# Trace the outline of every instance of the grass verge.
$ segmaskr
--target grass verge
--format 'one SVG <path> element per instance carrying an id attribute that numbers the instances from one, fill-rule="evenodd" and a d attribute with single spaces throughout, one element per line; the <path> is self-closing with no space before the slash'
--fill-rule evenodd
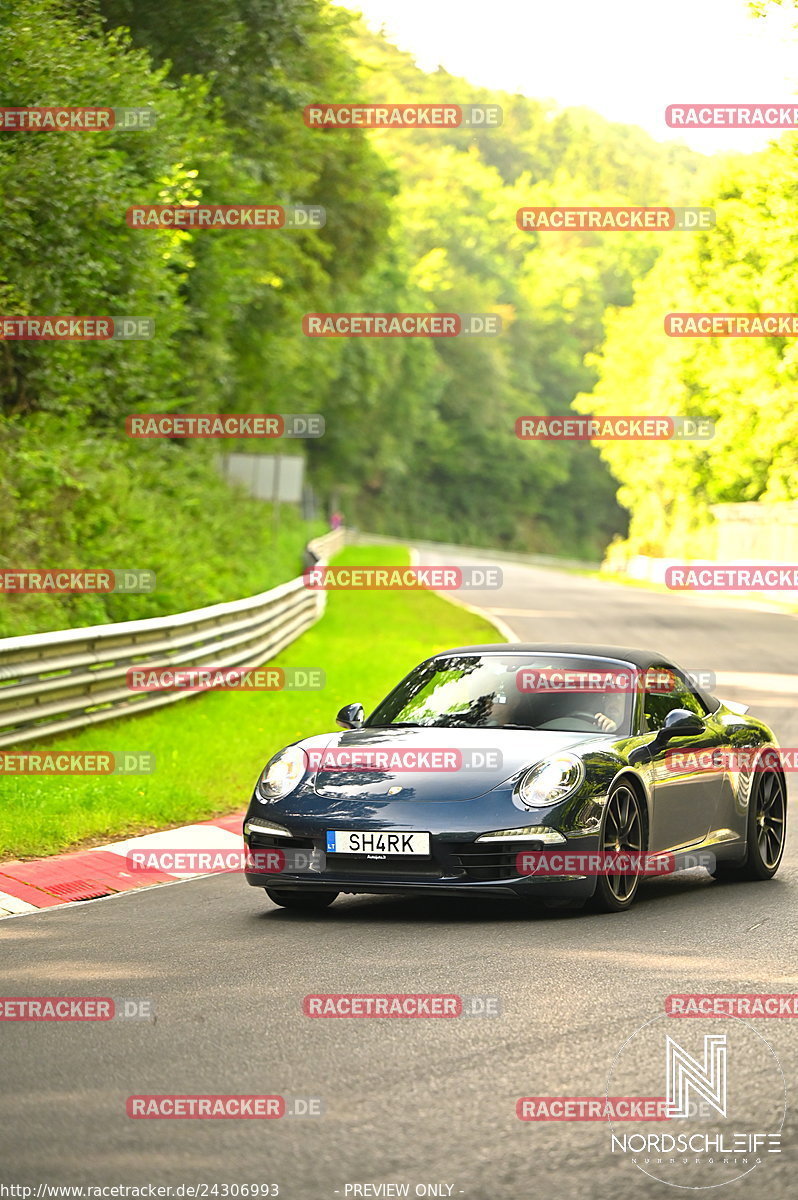
<path id="1" fill-rule="evenodd" d="M 215 692 L 192 698 L 152 713 L 114 722 L 58 740 L 58 751 L 148 751 L 155 755 L 155 772 L 146 776 L 0 777 L 0 859 L 43 856 L 82 844 L 94 844 L 244 809 L 259 771 L 273 751 L 300 738 L 335 728 L 335 712 L 348 701 L 362 701 L 368 711 L 413 666 L 428 655 L 452 646 L 503 640 L 489 622 L 429 592 L 365 592 L 330 593 L 324 618 L 272 662 L 279 667 L 323 668 L 327 684 L 322 690 L 303 692 Z M 404 548 L 359 546 L 345 550 L 335 562 L 379 565 L 408 563 L 410 557 Z M 40 748 L 31 742 L 20 749 Z"/>

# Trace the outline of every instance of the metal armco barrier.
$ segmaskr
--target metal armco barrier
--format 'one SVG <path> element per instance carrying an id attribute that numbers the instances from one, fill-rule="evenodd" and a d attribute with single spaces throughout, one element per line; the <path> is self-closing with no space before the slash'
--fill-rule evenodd
<path id="1" fill-rule="evenodd" d="M 254 596 L 168 616 L 0 639 L 0 748 L 90 726 L 122 716 L 133 715 L 198 694 L 190 691 L 131 692 L 126 685 L 126 673 L 132 666 L 156 670 L 170 668 L 254 668 L 274 657 L 318 620 L 324 610 L 326 592 L 306 589 L 301 577 Z M 324 561 L 343 547 L 347 537 L 341 529 L 309 542 L 304 559 L 308 565 Z"/>

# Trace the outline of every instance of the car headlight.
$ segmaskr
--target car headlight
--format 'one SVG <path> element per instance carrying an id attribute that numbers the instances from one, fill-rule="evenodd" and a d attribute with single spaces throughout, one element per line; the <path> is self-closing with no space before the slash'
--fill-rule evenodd
<path id="1" fill-rule="evenodd" d="M 280 751 L 267 764 L 257 782 L 256 791 L 261 802 L 266 802 L 284 797 L 294 790 L 306 773 L 307 765 L 305 753 L 299 746 L 293 746 Z"/>
<path id="2" fill-rule="evenodd" d="M 580 759 L 570 754 L 562 754 L 551 758 L 535 766 L 524 775 L 517 786 L 516 793 L 523 806 L 527 808 L 544 807 L 557 803 L 574 792 L 584 779 L 584 768 Z"/>

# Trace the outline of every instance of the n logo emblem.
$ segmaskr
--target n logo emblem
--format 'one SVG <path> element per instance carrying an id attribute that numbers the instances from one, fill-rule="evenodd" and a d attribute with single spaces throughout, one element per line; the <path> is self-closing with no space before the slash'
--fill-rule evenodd
<path id="1" fill-rule="evenodd" d="M 725 1034 L 704 1035 L 704 1060 L 702 1064 L 666 1034 L 667 1100 L 667 1114 L 669 1118 L 687 1118 L 691 1115 L 689 1109 L 689 1092 L 709 1103 L 722 1117 L 726 1117 L 727 1049 Z"/>

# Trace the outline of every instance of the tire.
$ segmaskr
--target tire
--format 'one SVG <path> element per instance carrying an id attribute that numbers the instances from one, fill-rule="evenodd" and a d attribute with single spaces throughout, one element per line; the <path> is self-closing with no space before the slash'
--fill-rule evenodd
<path id="1" fill-rule="evenodd" d="M 783 854 L 786 831 L 786 786 L 782 773 L 774 768 L 767 768 L 756 775 L 748 814 L 746 859 L 740 864 L 719 862 L 713 874 L 719 879 L 764 881 L 773 877 L 779 868 Z"/>
<path id="2" fill-rule="evenodd" d="M 310 891 L 286 890 L 265 888 L 266 894 L 273 903 L 285 908 L 306 911 L 316 911 L 324 909 L 331 905 L 338 895 L 338 891 Z"/>
<path id="3" fill-rule="evenodd" d="M 644 853 L 646 849 L 643 805 L 637 792 L 631 785 L 620 782 L 611 791 L 608 797 L 603 818 L 600 851 L 605 852 L 623 850 Z M 631 907 L 638 890 L 640 879 L 639 874 L 629 875 L 599 875 L 591 906 L 594 910 L 602 912 L 621 912 Z"/>

